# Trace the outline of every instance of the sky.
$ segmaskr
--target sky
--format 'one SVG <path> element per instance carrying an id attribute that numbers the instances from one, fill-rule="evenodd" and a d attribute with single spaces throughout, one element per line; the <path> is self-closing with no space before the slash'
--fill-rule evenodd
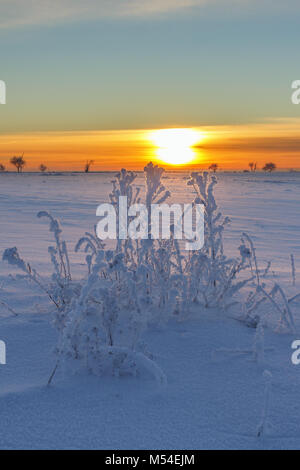
<path id="1" fill-rule="evenodd" d="M 300 148 L 300 107 L 291 103 L 291 82 L 300 78 L 299 57 L 300 3 L 296 1 L 262 0 L 84 0 L 0 0 L 0 79 L 5 81 L 7 88 L 7 105 L 0 105 L 0 162 L 7 166 L 11 155 L 24 153 L 28 170 L 35 170 L 41 162 L 53 169 L 81 169 L 88 158 L 95 160 L 94 169 L 113 169 L 123 166 L 140 169 L 151 158 L 158 159 L 157 149 L 149 137 L 152 129 L 191 128 L 199 131 L 199 142 L 193 145 L 194 159 L 191 163 L 202 168 L 214 160 L 224 169 L 245 168 L 252 159 L 260 164 L 272 160 L 281 168 L 300 167 L 298 152 Z"/>

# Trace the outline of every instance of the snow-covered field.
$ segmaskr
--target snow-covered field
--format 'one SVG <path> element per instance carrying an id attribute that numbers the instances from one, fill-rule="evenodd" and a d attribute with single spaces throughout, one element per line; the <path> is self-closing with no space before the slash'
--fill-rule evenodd
<path id="1" fill-rule="evenodd" d="M 44 448 L 163 449 L 300 448 L 300 367 L 291 363 L 291 341 L 300 338 L 300 303 L 293 302 L 293 313 L 296 325 L 296 333 L 276 332 L 276 328 L 265 328 L 263 364 L 253 360 L 253 343 L 256 330 L 233 318 L 231 314 L 213 309 L 196 309 L 182 322 L 172 317 L 166 325 L 148 328 L 143 337 L 156 362 L 166 375 L 168 384 L 160 385 L 151 376 L 131 377 L 95 377 L 83 373 L 71 376 L 60 369 L 49 388 L 47 382 L 55 363 L 56 332 L 52 325 L 52 308 L 47 297 L 35 287 L 29 287 L 25 281 L 12 279 L 9 274 L 17 271 L 0 261 L 0 299 L 19 315 L 15 316 L 0 303 L 0 339 L 5 341 L 7 349 L 7 365 L 0 365 L 0 448 Z M 24 259 L 46 277 L 52 273 L 47 250 L 52 241 L 46 222 L 35 215 L 45 209 L 60 219 L 77 275 L 86 273 L 84 253 L 74 253 L 74 247 L 79 238 L 97 222 L 96 209 L 99 204 L 108 200 L 113 173 L 39 175 L 41 174 L 0 174 L 0 251 L 16 246 Z M 226 254 L 237 257 L 242 231 L 252 236 L 260 268 L 272 261 L 267 281 L 279 283 L 289 299 L 300 291 L 300 173 L 277 173 L 272 174 L 228 173 L 219 175 L 215 195 L 223 214 L 230 217 L 231 223 L 224 235 Z M 162 181 L 172 194 L 171 201 L 183 203 L 192 201 L 192 195 L 186 184 L 186 173 L 167 172 Z M 292 282 L 290 254 L 294 255 L 296 270 L 296 286 Z M 267 415 L 263 436 L 256 436 L 265 411 Z M 268 304 L 268 314 L 276 325 L 278 313 Z M 272 375 L 269 388 L 262 373 L 267 369 Z M 135 184 L 142 184 L 144 176 L 139 174 Z M 264 403 L 267 394 L 269 400 L 268 407 Z"/>

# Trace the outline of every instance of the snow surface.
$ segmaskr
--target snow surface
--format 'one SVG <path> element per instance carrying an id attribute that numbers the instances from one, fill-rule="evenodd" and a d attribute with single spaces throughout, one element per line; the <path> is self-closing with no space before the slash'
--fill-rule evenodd
<path id="1" fill-rule="evenodd" d="M 149 376 L 134 378 L 100 378 L 84 375 L 70 376 L 61 369 L 50 387 L 45 386 L 55 363 L 56 332 L 51 324 L 51 307 L 47 299 L 37 288 L 32 289 L 23 281 L 16 281 L 11 278 L 12 267 L 0 262 L 0 298 L 19 314 L 15 317 L 0 304 L 0 339 L 7 343 L 7 365 L 0 365 L 0 448 L 5 449 L 79 449 L 83 448 L 122 449 L 262 449 L 300 448 L 300 367 L 291 363 L 291 342 L 300 338 L 300 304 L 294 303 L 293 310 L 298 329 L 296 334 L 278 334 L 271 330 L 265 331 L 265 365 L 259 366 L 252 358 L 251 352 L 255 330 L 219 312 L 207 310 L 196 313 L 184 322 L 171 321 L 166 327 L 149 329 L 145 334 L 145 341 L 155 360 L 165 373 L 168 381 L 166 386 L 159 385 Z M 60 218 L 73 263 L 77 264 L 79 272 L 86 273 L 84 255 L 73 251 L 76 242 L 86 230 L 90 230 L 97 221 L 95 213 L 99 203 L 107 201 L 113 174 L 67 174 L 51 175 L 17 174 L 0 174 L 0 251 L 17 245 L 21 255 L 45 276 L 51 273 L 47 249 L 52 240 L 46 223 L 35 216 L 42 209 Z M 241 233 L 247 230 L 255 243 L 260 266 L 272 260 L 271 273 L 291 297 L 300 291 L 300 246 L 299 241 L 300 219 L 300 173 L 251 174 L 230 173 L 220 174 L 215 196 L 224 214 L 233 220 L 225 235 L 225 246 L 230 255 L 236 255 Z M 168 172 L 162 181 L 171 192 L 173 202 L 190 202 L 192 197 L 186 186 L 186 173 Z M 265 388 L 264 369 L 272 373 L 267 434 L 257 438 L 257 430 L 263 414 Z M 292 252 L 295 258 L 296 272 L 296 286 L 292 286 L 290 256 Z M 136 184 L 142 184 L 144 176 L 140 173 Z"/>

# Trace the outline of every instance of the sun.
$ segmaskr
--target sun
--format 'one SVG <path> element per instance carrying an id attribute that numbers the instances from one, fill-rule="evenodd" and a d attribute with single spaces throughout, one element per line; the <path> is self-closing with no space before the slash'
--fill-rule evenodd
<path id="1" fill-rule="evenodd" d="M 159 160 L 172 165 L 180 165 L 192 162 L 196 158 L 196 153 L 193 147 L 194 145 L 202 140 L 204 136 L 202 132 L 194 129 L 184 128 L 172 128 L 170 129 L 162 129 L 151 131 L 149 137 L 155 147 L 156 157 Z"/>

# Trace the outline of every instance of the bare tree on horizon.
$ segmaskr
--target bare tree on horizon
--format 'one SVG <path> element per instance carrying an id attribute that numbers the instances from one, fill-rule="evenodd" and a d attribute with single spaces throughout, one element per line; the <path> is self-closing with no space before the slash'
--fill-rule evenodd
<path id="1" fill-rule="evenodd" d="M 48 167 L 43 164 L 42 163 L 39 167 L 40 172 L 44 173 L 47 169 L 47 168 Z"/>
<path id="2" fill-rule="evenodd" d="M 88 173 L 92 164 L 94 163 L 94 160 L 88 160 L 85 165 L 85 173 Z"/>
<path id="3" fill-rule="evenodd" d="M 267 172 L 267 171 L 271 173 L 272 171 L 276 170 L 276 164 L 272 162 L 269 162 L 268 164 L 267 162 L 263 168 L 263 170 Z"/>
<path id="4" fill-rule="evenodd" d="M 216 163 L 214 163 L 210 165 L 208 169 L 214 172 L 214 173 L 216 172 L 218 168 L 218 164 Z"/>
<path id="5" fill-rule="evenodd" d="M 251 172 L 255 172 L 257 167 L 257 163 L 255 162 L 250 162 L 249 164 L 250 170 Z"/>
<path id="6" fill-rule="evenodd" d="M 22 172 L 23 168 L 26 164 L 26 162 L 23 157 L 24 154 L 20 155 L 22 156 L 14 156 L 10 159 L 10 163 L 16 167 L 18 173 Z"/>

